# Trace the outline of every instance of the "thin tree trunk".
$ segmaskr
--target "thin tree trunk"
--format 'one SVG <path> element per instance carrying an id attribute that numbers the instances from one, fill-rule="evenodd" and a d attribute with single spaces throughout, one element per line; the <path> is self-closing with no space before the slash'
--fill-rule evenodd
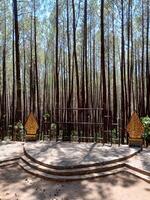
<path id="1" fill-rule="evenodd" d="M 16 116 L 16 121 L 22 120 L 22 115 L 21 98 L 21 85 L 20 68 L 20 58 L 19 41 L 19 35 L 18 18 L 18 13 L 17 0 L 13 0 L 13 6 L 14 20 L 15 24 L 14 22 L 15 34 L 15 48 L 16 64 L 16 76 L 17 92 L 17 99 Z"/>
<path id="2" fill-rule="evenodd" d="M 83 47 L 84 51 L 84 62 L 85 66 L 86 80 L 86 101 L 85 106 L 87 109 L 89 105 L 88 98 L 89 100 L 88 89 L 88 73 L 87 58 L 87 0 L 85 0 L 84 3 L 84 49 Z"/>
<path id="3" fill-rule="evenodd" d="M 76 22 L 75 9 L 74 0 L 72 0 L 72 4 L 73 16 L 73 56 L 75 64 L 76 74 L 76 78 L 77 92 L 77 107 L 81 106 L 80 105 L 80 101 L 79 90 L 79 76 L 78 67 L 78 63 L 76 49 Z"/>
<path id="4" fill-rule="evenodd" d="M 124 7 L 123 0 L 121 0 L 121 4 L 122 18 L 121 26 L 122 28 L 121 45 L 121 67 L 120 65 L 121 71 L 121 116 L 122 124 L 122 128 L 121 143 L 124 144 L 124 140 L 125 132 L 124 127 L 125 129 L 125 109 L 124 105 L 125 103 L 124 98 L 125 100 L 124 95 L 124 75 L 125 61 L 125 57 L 124 42 Z"/>
<path id="5" fill-rule="evenodd" d="M 145 25 L 144 20 L 144 3 L 142 0 L 142 57 L 141 70 L 142 82 L 142 86 L 141 101 L 141 106 L 140 113 L 142 116 L 145 115 L 145 102 L 144 98 L 145 94 L 145 89 L 144 74 L 144 62 L 145 64 L 144 59 L 144 51 L 145 47 L 144 36 L 144 29 Z"/>
<path id="6" fill-rule="evenodd" d="M 147 98 L 146 113 L 148 115 L 150 115 L 150 73 L 149 58 L 149 25 L 150 27 L 149 20 L 150 15 L 149 8 L 150 10 L 149 6 L 150 6 L 149 0 L 147 0 L 147 26 L 146 41 L 146 79 L 147 91 L 146 95 L 147 93 L 147 97 L 146 100 Z"/>
<path id="7" fill-rule="evenodd" d="M 2 72 L 3 70 L 3 83 L 2 98 L 2 104 L 1 108 L 2 120 L 3 125 L 2 136 L 2 140 L 3 140 L 5 135 L 6 129 L 6 119 L 7 121 L 6 116 L 6 103 L 7 105 L 6 99 L 7 101 L 6 94 L 6 83 L 7 85 L 6 80 L 6 4 L 5 0 L 4 1 L 4 32 L 3 47 L 3 51 L 2 56 L 3 54 L 3 59 L 2 64 L 3 68 Z"/>
<path id="8" fill-rule="evenodd" d="M 35 64 L 34 62 L 35 66 L 35 70 L 36 76 L 35 75 L 36 85 L 36 90 L 37 98 L 36 96 L 37 100 L 37 107 L 38 117 L 39 125 L 41 125 L 41 121 L 40 110 L 40 102 L 39 87 L 39 80 L 38 71 L 37 56 L 37 35 L 36 31 L 37 33 L 36 28 L 37 30 L 36 25 L 36 11 L 35 4 L 35 0 L 34 1 L 34 44 L 35 60 Z"/>
<path id="9" fill-rule="evenodd" d="M 102 83 L 102 90 L 103 96 L 102 100 L 103 110 L 104 128 L 105 132 L 107 128 L 106 125 L 107 127 L 107 121 L 106 116 L 107 112 L 106 97 L 106 82 L 105 67 L 105 53 L 104 38 L 104 0 L 101 0 L 101 67 Z M 104 142 L 107 142 L 107 137 L 105 133 L 104 136 Z"/>
<path id="10" fill-rule="evenodd" d="M 13 33 L 12 48 L 12 56 L 13 70 L 13 83 L 12 98 L 12 140 L 14 140 L 14 132 L 15 118 L 15 107 L 16 93 L 16 85 L 15 70 L 15 59 L 14 44 L 14 17 L 13 19 L 13 23 L 12 21 L 13 25 Z"/>
<path id="11" fill-rule="evenodd" d="M 23 25 L 23 52 L 24 66 L 24 77 L 23 92 L 23 123 L 25 123 L 26 117 L 26 111 L 27 113 L 26 106 L 26 57 L 25 42 L 25 35 L 24 30 L 25 32 L 24 27 L 24 23 Z"/>
<path id="12" fill-rule="evenodd" d="M 116 122 L 117 122 L 117 96 L 116 81 L 116 66 L 115 68 L 116 63 L 115 58 L 116 58 L 115 53 L 115 28 L 114 24 L 115 26 L 114 17 L 114 9 L 113 11 L 112 17 L 113 23 L 112 21 L 113 25 L 113 121 Z M 114 6 L 112 7 L 114 8 Z"/>
<path id="13" fill-rule="evenodd" d="M 55 54 L 56 58 L 55 56 L 56 62 L 55 70 L 56 86 L 56 120 L 58 123 L 59 119 L 59 109 L 58 111 L 59 107 L 59 68 L 58 64 L 59 66 L 58 59 L 58 33 L 59 21 L 58 14 L 59 16 L 58 10 L 59 12 L 59 7 L 58 0 L 56 0 L 56 45 L 55 49 L 56 48 L 55 52 L 56 56 Z M 58 140 L 59 134 L 59 127 L 57 123 L 57 131 L 56 131 L 57 133 L 56 140 Z"/>

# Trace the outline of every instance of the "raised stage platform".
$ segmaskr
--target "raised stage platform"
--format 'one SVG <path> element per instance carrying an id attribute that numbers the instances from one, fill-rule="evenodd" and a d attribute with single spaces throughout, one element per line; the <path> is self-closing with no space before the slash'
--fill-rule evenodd
<path id="1" fill-rule="evenodd" d="M 62 181 L 71 181 L 87 179 L 100 177 L 122 172 L 126 171 L 150 183 L 150 148 L 144 148 L 142 152 L 139 148 L 130 148 L 126 145 L 119 146 L 112 146 L 104 145 L 97 143 L 82 143 L 52 142 L 27 142 L 29 143 L 10 142 L 10 144 L 0 144 L 0 150 L 1 154 L 0 159 L 0 167 L 19 163 L 20 167 L 33 175 L 59 182 Z"/>
<path id="2" fill-rule="evenodd" d="M 130 148 L 126 145 L 119 146 L 111 146 L 94 143 L 65 143 L 61 142 L 47 143 L 46 142 L 42 143 L 36 142 L 38 143 L 28 143 L 24 144 L 24 156 L 21 157 L 19 164 L 22 168 L 28 172 L 37 176 L 56 181 L 73 181 L 94 178 L 119 173 L 126 171 L 138 177 L 143 179 L 148 182 L 150 182 L 150 171 L 143 168 L 139 171 L 138 165 L 134 166 L 134 157 L 140 155 L 140 148 Z"/>
<path id="3" fill-rule="evenodd" d="M 124 160 L 131 157 L 137 153 L 138 151 L 139 153 L 139 148 L 130 148 L 126 145 L 120 146 L 121 147 L 116 146 L 112 146 L 112 147 L 107 145 L 103 146 L 102 144 L 96 143 L 69 143 L 57 142 L 59 143 L 53 142 L 55 143 L 28 143 L 24 145 L 24 150 L 27 156 L 41 164 L 46 165 L 44 166 L 51 167 L 57 169 L 65 169 L 83 167 L 108 164 Z"/>

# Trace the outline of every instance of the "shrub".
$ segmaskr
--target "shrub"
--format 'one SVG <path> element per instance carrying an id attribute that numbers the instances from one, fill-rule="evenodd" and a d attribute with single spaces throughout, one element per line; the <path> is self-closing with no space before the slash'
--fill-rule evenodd
<path id="1" fill-rule="evenodd" d="M 150 117 L 148 115 L 144 117 L 141 117 L 141 121 L 144 127 L 144 135 L 143 135 L 145 140 L 146 139 L 149 137 L 150 137 Z"/>

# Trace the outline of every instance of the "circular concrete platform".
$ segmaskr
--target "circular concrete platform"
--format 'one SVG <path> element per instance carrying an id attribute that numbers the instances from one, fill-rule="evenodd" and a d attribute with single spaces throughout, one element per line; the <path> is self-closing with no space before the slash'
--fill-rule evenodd
<path id="1" fill-rule="evenodd" d="M 90 143 L 69 143 L 65 142 L 65 143 L 61 142 L 55 143 L 57 142 L 49 143 L 45 142 L 41 143 L 37 142 L 38 143 L 26 143 L 24 146 L 24 150 L 25 152 L 31 159 L 36 161 L 41 164 L 58 169 L 65 168 L 65 169 L 74 168 L 97 165 L 102 165 L 116 162 L 125 160 L 131 157 L 137 153 L 139 152 L 139 148 L 130 148 L 126 145 L 123 145 L 119 147 L 117 146 L 102 146 L 102 144 Z"/>

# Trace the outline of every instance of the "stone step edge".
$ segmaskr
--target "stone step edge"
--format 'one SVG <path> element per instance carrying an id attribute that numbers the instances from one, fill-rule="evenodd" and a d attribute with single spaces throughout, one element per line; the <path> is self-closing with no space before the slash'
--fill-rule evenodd
<path id="1" fill-rule="evenodd" d="M 6 163 L 11 161 L 13 161 L 11 162 L 16 161 L 20 159 L 19 155 L 18 157 L 11 158 L 2 160 L 1 159 L 0 164 Z"/>
<path id="2" fill-rule="evenodd" d="M 125 171 L 143 180 L 149 183 L 150 183 L 150 176 L 149 176 L 142 174 L 141 173 L 131 169 L 130 170 L 127 166 L 125 170 Z"/>
<path id="3" fill-rule="evenodd" d="M 145 170 L 143 170 L 130 164 L 131 163 L 125 163 L 125 167 L 127 167 L 127 168 L 138 172 L 144 175 L 150 176 L 150 172 Z"/>
<path id="4" fill-rule="evenodd" d="M 31 168 L 31 167 L 22 162 L 22 160 L 19 161 L 19 166 L 29 173 L 33 175 L 38 176 L 38 177 L 47 179 L 55 181 L 63 181 L 61 182 L 68 181 L 72 181 L 83 180 L 87 179 L 96 178 L 104 176 L 107 176 L 112 174 L 116 174 L 123 171 L 123 169 L 122 168 L 118 169 L 111 170 L 106 172 L 102 172 L 89 174 L 76 176 L 60 176 L 48 174 Z"/>
<path id="5" fill-rule="evenodd" d="M 37 176 L 41 178 L 47 179 L 55 181 L 73 181 L 89 179 L 96 178 L 104 176 L 106 176 L 119 173 L 122 172 L 126 172 L 131 174 L 149 183 L 150 183 L 150 176 L 144 175 L 140 173 L 126 167 L 120 168 L 122 169 L 117 169 L 105 172 L 95 173 L 90 174 L 86 175 L 74 176 L 69 177 L 67 176 L 59 176 L 47 174 L 43 172 L 41 172 L 37 170 L 32 169 L 30 166 L 28 166 L 20 160 L 19 164 L 21 168 L 25 170 L 27 172 L 33 175 Z"/>
<path id="6" fill-rule="evenodd" d="M 19 162 L 17 161 L 21 158 L 17 158 L 15 159 L 11 160 L 13 159 L 7 160 L 3 161 L 5 162 L 0 162 L 0 167 L 4 167 L 16 164 Z"/>
<path id="7" fill-rule="evenodd" d="M 100 165 L 101 166 L 96 166 L 81 168 L 60 170 L 58 169 L 49 168 L 39 164 L 35 162 L 34 162 L 25 156 L 22 156 L 21 158 L 24 163 L 25 161 L 25 164 L 30 166 L 32 168 L 46 173 L 56 175 L 62 176 L 66 175 L 64 176 L 69 176 L 80 175 L 93 173 L 102 172 L 119 168 L 124 167 L 125 163 L 123 162 L 118 162 L 111 164 L 102 166 Z"/>
<path id="8" fill-rule="evenodd" d="M 57 166 L 44 163 L 38 160 L 33 157 L 26 151 L 25 146 L 23 149 L 25 155 L 34 162 L 35 162 L 46 167 L 50 168 L 63 170 L 64 169 L 69 169 L 82 168 L 86 167 L 99 166 L 101 165 L 102 166 L 109 164 L 115 163 L 117 162 L 121 162 L 126 160 L 134 156 L 140 152 L 141 150 L 140 148 L 135 152 L 129 155 L 119 158 L 113 159 L 115 160 L 100 162 L 102 163 L 98 162 L 100 163 L 86 164 L 79 165 L 69 166 Z"/>

